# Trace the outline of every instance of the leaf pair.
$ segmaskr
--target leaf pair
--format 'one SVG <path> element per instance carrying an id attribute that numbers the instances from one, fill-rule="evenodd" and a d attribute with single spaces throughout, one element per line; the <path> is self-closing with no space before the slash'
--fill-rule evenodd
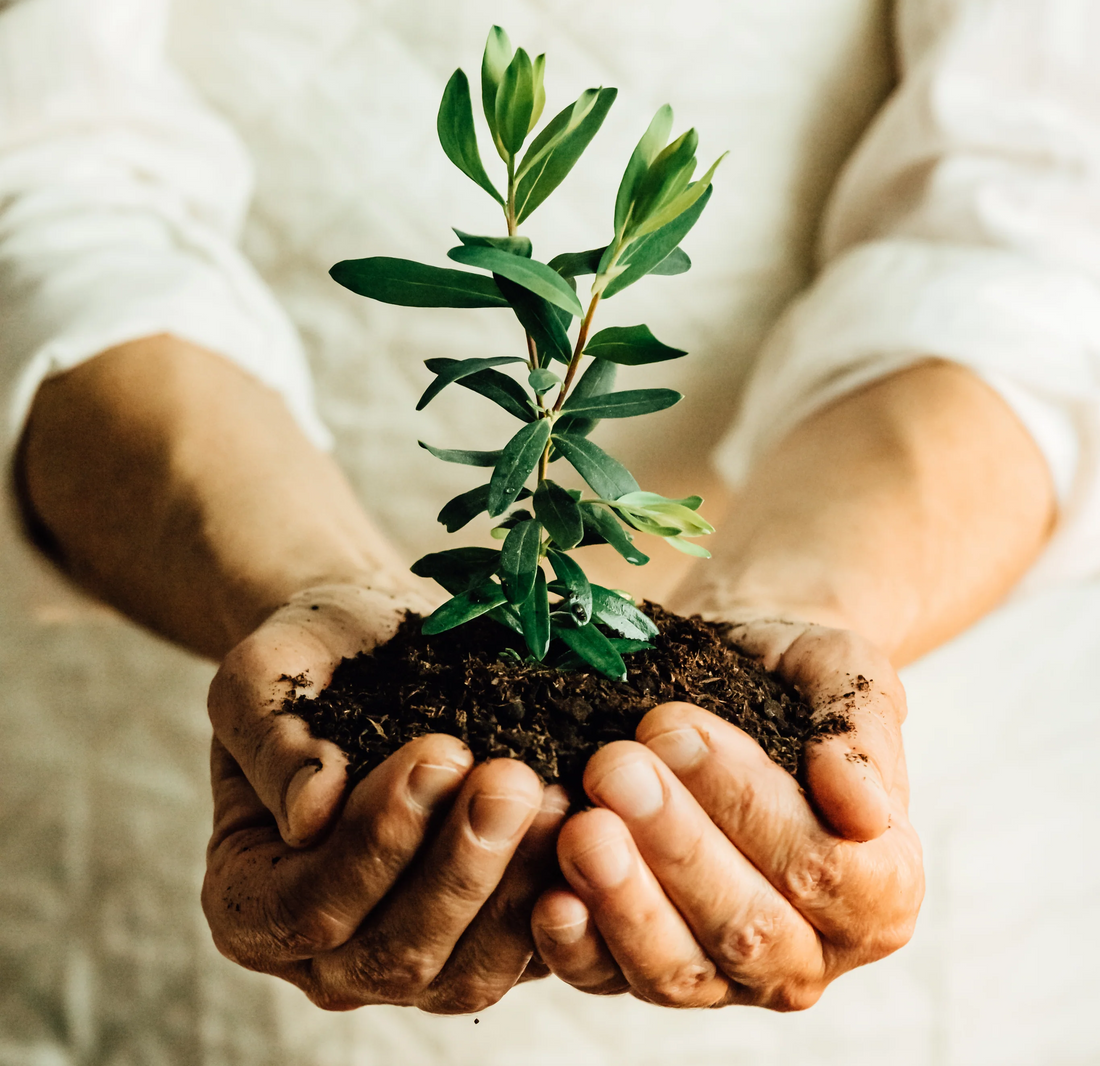
<path id="1" fill-rule="evenodd" d="M 488 36 L 482 62 L 481 83 L 483 110 L 499 154 L 505 161 L 519 151 L 527 135 L 536 125 L 545 105 L 544 75 L 545 55 L 539 55 L 533 63 L 524 49 L 513 50 L 507 34 L 500 26 L 493 26 Z"/>

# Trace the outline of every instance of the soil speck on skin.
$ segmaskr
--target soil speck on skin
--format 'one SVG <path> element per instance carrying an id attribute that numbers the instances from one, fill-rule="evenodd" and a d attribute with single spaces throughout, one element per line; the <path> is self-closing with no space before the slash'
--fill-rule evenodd
<path id="1" fill-rule="evenodd" d="M 587 759 L 606 742 L 633 738 L 638 721 L 654 706 L 671 701 L 693 703 L 746 730 L 779 765 L 798 777 L 803 746 L 814 737 L 850 730 L 847 714 L 833 710 L 815 723 L 810 708 L 796 691 L 734 648 L 727 638 L 729 626 L 673 614 L 649 602 L 642 607 L 661 628 L 656 649 L 626 656 L 627 679 L 619 683 L 593 671 L 563 672 L 549 665 L 517 660 L 509 648 L 523 656 L 522 639 L 494 622 L 478 619 L 439 636 L 422 636 L 420 617 L 410 612 L 391 641 L 372 652 L 341 661 L 328 687 L 313 700 L 297 696 L 305 678 L 284 678 L 293 688 L 282 710 L 302 716 L 316 737 L 333 741 L 349 756 L 349 779 L 355 783 L 407 741 L 426 733 L 446 733 L 465 741 L 478 761 L 510 756 L 527 762 L 546 783 L 563 783 L 576 801 L 583 801 L 582 776 Z"/>

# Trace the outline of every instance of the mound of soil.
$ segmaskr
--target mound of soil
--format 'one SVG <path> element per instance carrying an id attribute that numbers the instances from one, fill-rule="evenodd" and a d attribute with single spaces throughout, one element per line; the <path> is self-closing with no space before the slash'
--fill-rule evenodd
<path id="1" fill-rule="evenodd" d="M 299 696 L 295 688 L 283 709 L 304 718 L 315 736 L 333 741 L 349 756 L 351 781 L 358 781 L 408 740 L 432 732 L 450 734 L 467 743 L 478 761 L 498 757 L 522 758 L 548 783 L 562 783 L 578 802 L 583 802 L 582 775 L 586 761 L 599 747 L 611 741 L 632 738 L 638 722 L 653 706 L 670 701 L 686 701 L 712 712 L 748 732 L 779 765 L 798 777 L 803 746 L 813 737 L 847 730 L 847 719 L 835 713 L 816 723 L 798 692 L 739 652 L 726 637 L 728 626 L 673 614 L 648 602 L 642 606 L 661 630 L 656 649 L 625 656 L 629 676 L 622 683 L 585 669 L 566 672 L 549 665 L 523 661 L 522 639 L 492 621 L 479 619 L 441 635 L 425 637 L 420 633 L 421 617 L 409 613 L 395 636 L 383 647 L 340 663 L 329 686 L 315 699 Z M 285 678 L 302 686 L 304 678 Z"/>

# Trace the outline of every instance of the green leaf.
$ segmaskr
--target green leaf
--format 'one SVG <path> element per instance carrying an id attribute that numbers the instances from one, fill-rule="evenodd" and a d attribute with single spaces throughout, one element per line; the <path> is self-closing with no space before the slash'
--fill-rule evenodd
<path id="1" fill-rule="evenodd" d="M 702 500 L 696 496 L 680 500 L 671 500 L 654 493 L 637 492 L 625 495 L 611 502 L 615 510 L 630 524 L 641 530 L 663 536 L 682 534 L 688 536 L 698 536 L 707 535 L 714 532 L 714 527 L 697 513 L 697 509 Z"/>
<path id="2" fill-rule="evenodd" d="M 446 86 L 437 117 L 437 131 L 440 142 L 449 159 L 462 171 L 503 206 L 505 202 L 490 180 L 484 168 L 477 145 L 468 78 L 462 70 L 457 69 Z"/>
<path id="3" fill-rule="evenodd" d="M 528 129 L 528 134 L 532 131 L 542 115 L 545 106 L 546 98 L 544 83 L 545 65 L 545 54 L 541 54 L 534 60 L 533 73 L 533 85 L 534 103 Z"/>
<path id="4" fill-rule="evenodd" d="M 648 641 L 658 635 L 658 627 L 631 600 L 625 599 L 615 592 L 593 584 L 593 615 L 596 620 L 615 632 L 629 639 Z"/>
<path id="5" fill-rule="evenodd" d="M 488 483 L 458 495 L 446 503 L 437 516 L 437 520 L 444 525 L 448 533 L 455 533 L 469 523 L 472 519 L 486 510 L 489 490 Z"/>
<path id="6" fill-rule="evenodd" d="M 570 394 L 571 398 L 584 398 L 592 395 L 609 393 L 614 387 L 617 371 L 617 365 L 611 361 L 594 359 L 574 386 Z M 599 419 L 589 418 L 566 414 L 558 419 L 555 427 L 557 432 L 577 436 L 588 436 L 599 423 Z"/>
<path id="7" fill-rule="evenodd" d="M 507 301 L 491 278 L 456 270 L 431 266 L 408 260 L 386 257 L 372 257 L 365 259 L 342 261 L 331 268 L 330 275 L 336 282 L 356 293 L 389 304 L 420 307 L 459 307 L 463 308 L 507 306 Z"/>
<path id="8" fill-rule="evenodd" d="M 609 298 L 651 272 L 669 256 L 695 224 L 710 198 L 714 187 L 710 187 L 693 206 L 662 228 L 646 236 L 632 241 L 621 257 L 617 267 L 622 271 L 611 279 L 603 292 L 603 298 Z"/>
<path id="9" fill-rule="evenodd" d="M 463 245 L 496 248 L 511 254 L 528 258 L 532 256 L 532 245 L 530 239 L 524 235 L 504 236 L 488 236 L 472 235 L 453 227 L 451 228 Z"/>
<path id="10" fill-rule="evenodd" d="M 554 432 L 553 439 L 555 446 L 600 497 L 606 499 L 615 499 L 630 492 L 639 491 L 637 482 L 625 467 L 588 439 Z"/>
<path id="11" fill-rule="evenodd" d="M 534 421 L 536 415 L 526 392 L 520 384 L 512 378 L 493 369 L 487 369 L 459 378 L 457 382 L 460 386 L 471 390 L 492 400 L 509 413 L 524 422 Z M 450 365 L 460 361 L 447 358 L 425 360 L 425 365 L 434 373 L 439 373 Z"/>
<path id="12" fill-rule="evenodd" d="M 670 223 L 695 204 L 711 185 L 711 180 L 715 171 L 728 153 L 728 151 L 718 158 L 700 179 L 685 188 L 663 206 L 653 212 L 631 235 L 635 238 L 642 237 L 657 230 Z"/>
<path id="13" fill-rule="evenodd" d="M 645 175 L 659 152 L 665 147 L 672 127 L 673 113 L 669 105 L 665 104 L 657 112 L 635 149 L 629 161 L 618 191 L 616 199 L 614 225 L 615 233 L 619 234 L 622 230 L 632 203 L 635 198 L 639 182 Z"/>
<path id="14" fill-rule="evenodd" d="M 648 272 L 653 275 L 673 276 L 686 272 L 691 268 L 691 260 L 682 249 L 677 247 L 672 250 L 668 255 Z"/>
<path id="15" fill-rule="evenodd" d="M 572 346 L 565 327 L 559 315 L 560 311 L 540 296 L 498 274 L 494 275 L 497 285 L 508 301 L 521 324 L 534 340 L 541 359 L 551 357 L 567 364 L 572 356 Z"/>
<path id="16" fill-rule="evenodd" d="M 553 631 L 576 655 L 608 677 L 614 680 L 625 681 L 627 676 L 626 666 L 621 656 L 609 639 L 594 626 L 590 624 L 576 629 L 555 626 Z"/>
<path id="17" fill-rule="evenodd" d="M 424 620 L 421 632 L 426 635 L 434 635 L 453 628 L 490 611 L 507 601 L 501 585 L 491 581 L 487 581 L 454 597 L 435 611 Z"/>
<path id="18" fill-rule="evenodd" d="M 564 550 L 572 549 L 580 543 L 583 537 L 583 525 L 581 513 L 576 499 L 567 491 L 551 480 L 541 480 L 535 491 L 533 505 L 536 516 L 546 529 L 557 548 Z"/>
<path id="19" fill-rule="evenodd" d="M 614 648 L 622 655 L 634 654 L 645 651 L 654 650 L 654 645 L 646 641 L 616 637 L 612 637 L 608 640 Z"/>
<path id="20" fill-rule="evenodd" d="M 541 395 L 553 388 L 562 384 L 562 379 L 550 370 L 540 368 L 531 371 L 528 377 L 529 385 L 536 394 Z"/>
<path id="21" fill-rule="evenodd" d="M 519 608 L 519 616 L 523 634 L 532 655 L 536 660 L 542 661 L 548 651 L 550 640 L 549 606 L 545 576 L 540 566 L 536 570 L 531 593 Z"/>
<path id="22" fill-rule="evenodd" d="M 625 365 L 639 365 L 679 358 L 686 355 L 686 351 L 670 347 L 657 340 L 646 325 L 628 327 L 608 327 L 595 334 L 585 347 L 585 353 L 597 359 Z"/>
<path id="23" fill-rule="evenodd" d="M 523 630 L 518 613 L 513 607 L 505 603 L 488 612 L 488 617 L 503 626 L 522 636 Z"/>
<path id="24" fill-rule="evenodd" d="M 461 245 L 449 250 L 448 257 L 457 262 L 487 270 L 505 277 L 578 317 L 584 314 L 576 294 L 557 272 L 540 262 L 511 254 L 492 248 Z M 499 289 L 494 281 L 493 287 L 499 294 Z"/>
<path id="25" fill-rule="evenodd" d="M 490 483 L 488 510 L 490 517 L 496 517 L 504 512 L 517 498 L 526 480 L 535 469 L 549 439 L 551 427 L 549 419 L 540 419 L 520 429 L 504 448 L 496 464 Z"/>
<path id="26" fill-rule="evenodd" d="M 573 253 L 563 253 L 550 260 L 548 265 L 564 277 L 575 277 L 596 273 L 601 259 L 607 246 L 599 248 Z"/>
<path id="27" fill-rule="evenodd" d="M 627 240 L 637 233 L 638 228 L 682 192 L 690 182 L 697 164 L 695 155 L 698 144 L 698 134 L 694 129 L 690 129 L 659 152 L 637 184 L 629 222 L 626 227 L 625 234 Z"/>
<path id="28" fill-rule="evenodd" d="M 670 546 L 685 554 L 703 558 L 711 558 L 711 553 L 700 545 L 697 545 L 680 537 L 669 537 L 664 541 Z"/>
<path id="29" fill-rule="evenodd" d="M 633 565 L 643 565 L 649 561 L 649 557 L 635 547 L 630 533 L 624 529 L 614 514 L 599 505 L 583 502 L 580 506 L 585 528 L 613 547 L 617 552 Z"/>
<path id="30" fill-rule="evenodd" d="M 528 133 L 534 105 L 534 87 L 532 62 L 524 49 L 519 48 L 515 52 L 502 78 L 497 92 L 495 113 L 497 135 L 504 149 L 511 155 L 518 153 Z"/>
<path id="31" fill-rule="evenodd" d="M 575 393 L 567 398 L 561 410 L 567 412 L 592 418 L 625 418 L 663 410 L 675 405 L 683 398 L 682 394 L 670 389 L 640 389 L 590 396 L 577 397 Z"/>
<path id="32" fill-rule="evenodd" d="M 499 462 L 502 455 L 502 451 L 478 451 L 458 449 L 439 449 L 422 441 L 418 441 L 419 446 L 443 461 L 457 464 L 480 467 L 493 467 Z"/>
<path id="33" fill-rule="evenodd" d="M 491 367 L 512 363 L 522 363 L 527 360 L 517 357 L 493 357 L 461 360 L 448 360 L 448 365 L 435 371 L 437 376 L 422 395 L 416 406 L 417 411 L 421 410 L 448 385 L 470 375 Z M 436 360 L 427 360 L 425 364 L 436 363 Z"/>
<path id="34" fill-rule="evenodd" d="M 433 579 L 453 596 L 467 591 L 473 587 L 484 584 L 496 570 L 500 562 L 500 552 L 494 549 L 477 547 L 463 547 L 425 555 L 412 565 L 411 572 L 416 576 Z"/>
<path id="35" fill-rule="evenodd" d="M 502 157 L 507 158 L 499 142 L 496 118 L 496 103 L 500 84 L 513 55 L 513 48 L 506 32 L 500 26 L 493 26 L 489 33 L 483 55 L 481 79 L 483 110 L 495 142 Z"/>
<path id="36" fill-rule="evenodd" d="M 579 625 L 586 625 L 590 620 L 593 607 L 593 599 L 591 585 L 579 564 L 563 552 L 553 549 L 548 549 L 547 556 L 558 580 L 568 591 L 570 613 Z"/>
<path id="37" fill-rule="evenodd" d="M 500 554 L 500 574 L 507 598 L 512 604 L 519 605 L 527 599 L 533 587 L 540 556 L 542 526 L 537 520 L 526 520 L 518 523 L 509 531 Z"/>
<path id="38" fill-rule="evenodd" d="M 517 222 L 523 222 L 567 176 L 602 124 L 617 94 L 614 88 L 588 89 L 575 103 L 556 116 L 532 143 L 517 172 L 516 198 Z"/>

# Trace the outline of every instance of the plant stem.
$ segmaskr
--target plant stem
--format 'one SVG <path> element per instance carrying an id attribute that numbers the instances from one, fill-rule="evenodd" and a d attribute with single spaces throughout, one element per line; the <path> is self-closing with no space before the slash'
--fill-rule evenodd
<path id="1" fill-rule="evenodd" d="M 564 380 L 552 410 L 555 414 L 560 411 L 579 366 L 584 347 L 587 342 L 593 316 L 602 295 L 597 292 L 593 296 L 579 330 L 578 336 L 573 355 Z"/>

